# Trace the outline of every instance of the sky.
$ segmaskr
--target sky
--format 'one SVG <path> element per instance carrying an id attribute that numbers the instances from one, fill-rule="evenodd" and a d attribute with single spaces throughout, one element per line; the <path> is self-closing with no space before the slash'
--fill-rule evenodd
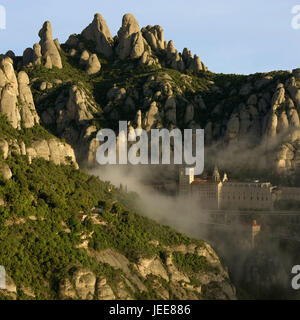
<path id="1" fill-rule="evenodd" d="M 38 33 L 44 21 L 50 20 L 53 28 L 53 36 L 63 43 L 67 40 L 70 34 L 79 33 L 91 22 L 95 13 L 99 12 L 104 16 L 112 34 L 116 35 L 122 21 L 122 16 L 126 13 L 133 13 L 141 26 L 161 24 L 165 32 L 165 39 L 174 41 L 175 46 L 180 52 L 185 47 L 189 48 L 194 53 L 198 54 L 211 71 L 219 73 L 230 73 L 247 74 L 277 70 L 291 70 L 300 66 L 300 29 L 292 28 L 292 18 L 296 19 L 296 14 L 292 14 L 292 8 L 298 4 L 300 14 L 300 0 L 164 0 L 115 0 L 111 1 L 91 0 L 49 0 L 45 1 L 29 0 L 0 0 L 0 6 L 5 7 L 6 17 L 6 29 L 0 31 L 0 54 L 12 50 L 18 55 L 22 55 L 24 50 L 39 41 Z"/>

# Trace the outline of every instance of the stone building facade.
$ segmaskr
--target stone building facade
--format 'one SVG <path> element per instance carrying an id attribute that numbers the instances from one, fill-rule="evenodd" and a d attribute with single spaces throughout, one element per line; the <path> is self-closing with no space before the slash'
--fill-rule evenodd
<path id="1" fill-rule="evenodd" d="M 300 201 L 300 188 L 290 187 L 282 187 L 281 189 L 280 187 L 280 192 L 279 199 L 282 200 L 287 200 Z"/>
<path id="2" fill-rule="evenodd" d="M 272 210 L 273 208 L 274 200 L 273 187 L 271 183 L 262 183 L 257 181 L 253 182 L 239 182 L 229 181 L 227 176 L 225 173 L 223 180 L 220 179 L 220 175 L 216 167 L 212 178 L 207 179 L 195 178 L 192 169 L 190 169 L 190 175 L 185 175 L 184 170 L 180 170 L 179 189 L 180 195 L 190 195 L 193 199 L 197 199 L 200 205 L 203 209 L 216 210 L 222 209 L 243 210 Z"/>

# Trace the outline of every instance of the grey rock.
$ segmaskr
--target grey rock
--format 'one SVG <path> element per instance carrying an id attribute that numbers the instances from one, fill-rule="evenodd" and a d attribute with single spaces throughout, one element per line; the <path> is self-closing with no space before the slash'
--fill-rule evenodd
<path id="1" fill-rule="evenodd" d="M 189 104 L 186 109 L 184 120 L 185 125 L 186 124 L 190 124 L 189 123 L 194 120 L 194 106 L 191 104 Z"/>
<path id="2" fill-rule="evenodd" d="M 279 84 L 277 88 L 277 90 L 273 96 L 272 101 L 272 107 L 274 111 L 285 101 L 285 90 L 283 86 L 283 84 Z"/>
<path id="3" fill-rule="evenodd" d="M 33 49 L 31 48 L 26 48 L 23 53 L 23 64 L 24 66 L 28 66 L 32 63 L 33 57 Z"/>
<path id="4" fill-rule="evenodd" d="M 60 55 L 58 50 L 53 40 L 52 33 L 52 27 L 50 22 L 46 21 L 43 26 L 39 33 L 39 37 L 41 38 L 40 44 L 43 57 L 44 57 L 51 60 L 52 66 L 62 69 L 62 63 Z"/>
<path id="5" fill-rule="evenodd" d="M 146 26 L 148 27 L 142 29 L 142 33 L 148 44 L 150 45 L 151 49 L 155 51 L 160 49 L 163 50 L 165 49 L 164 33 L 162 27 L 161 27 L 157 25 L 153 27 L 151 26 Z"/>
<path id="6" fill-rule="evenodd" d="M 7 141 L 3 139 L 0 139 L 0 149 L 2 152 L 2 153 L 4 160 L 6 160 L 8 156 L 9 152 L 9 145 Z"/>
<path id="7" fill-rule="evenodd" d="M 50 56 L 51 55 L 46 55 L 45 62 L 45 66 L 44 64 L 45 68 L 50 69 L 54 68 L 53 67 L 52 60 Z"/>
<path id="8" fill-rule="evenodd" d="M 77 48 L 77 47 L 79 43 L 79 41 L 76 34 L 72 34 L 72 36 L 71 34 L 66 42 L 66 46 L 67 45 L 70 47 Z"/>
<path id="9" fill-rule="evenodd" d="M 71 48 L 69 52 L 69 56 L 74 57 L 77 55 L 77 50 L 73 48 Z"/>
<path id="10" fill-rule="evenodd" d="M 167 99 L 165 106 L 165 116 L 167 120 L 173 124 L 176 124 L 177 120 L 177 117 L 176 112 L 177 108 L 176 99 L 173 97 L 171 97 Z"/>
<path id="11" fill-rule="evenodd" d="M 240 130 L 240 122 L 239 118 L 237 114 L 233 114 L 227 124 L 227 129 L 225 137 L 225 141 L 230 142 L 230 141 L 235 139 L 238 137 Z"/>
<path id="12" fill-rule="evenodd" d="M 90 270 L 84 269 L 80 269 L 76 271 L 75 271 L 73 275 L 73 281 L 75 289 L 80 299 L 85 300 L 93 300 L 95 292 L 96 277 Z"/>
<path id="13" fill-rule="evenodd" d="M 283 111 L 280 115 L 278 119 L 278 124 L 277 129 L 278 133 L 280 133 L 286 131 L 289 127 L 289 123 L 287 115 L 285 111 Z"/>
<path id="14" fill-rule="evenodd" d="M 252 92 L 253 88 L 252 84 L 250 83 L 246 83 L 248 84 L 243 85 L 239 92 L 240 95 L 245 96 L 249 95 Z"/>
<path id="15" fill-rule="evenodd" d="M 292 109 L 288 110 L 289 125 L 292 127 L 299 127 L 300 122 L 299 121 L 299 117 L 298 113 L 296 109 Z"/>
<path id="16" fill-rule="evenodd" d="M 274 112 L 270 111 L 270 112 L 266 117 L 267 122 L 266 123 L 266 132 L 267 136 L 271 137 L 275 137 L 277 133 L 278 118 L 276 114 Z"/>
<path id="17" fill-rule="evenodd" d="M 7 116 L 8 120 L 15 129 L 20 129 L 20 122 L 21 118 L 19 110 L 17 105 L 18 101 L 17 100 L 17 96 L 15 91 L 15 87 L 9 84 L 6 84 L 1 93 L 0 110 L 0 112 Z"/>
<path id="18" fill-rule="evenodd" d="M 1 58 L 0 67 L 0 87 L 4 87 L 6 83 L 7 84 L 11 85 L 13 89 L 15 94 L 18 95 L 18 84 L 15 72 L 13 65 L 13 61 L 11 58 L 7 57 L 6 57 L 2 59 Z"/>
<path id="19" fill-rule="evenodd" d="M 28 76 L 24 71 L 20 71 L 18 75 L 19 92 L 20 110 L 21 119 L 25 128 L 30 128 L 34 126 L 35 124 L 39 124 L 39 117 L 35 108 L 35 106 L 33 98 L 29 84 L 29 80 Z"/>
<path id="20" fill-rule="evenodd" d="M 86 69 L 87 74 L 91 75 L 94 74 L 98 73 L 101 69 L 101 64 L 96 54 L 92 54 L 89 58 Z"/>
<path id="21" fill-rule="evenodd" d="M 41 49 L 42 51 L 40 44 L 36 43 L 33 47 L 32 60 L 33 65 L 41 65 L 42 63 L 42 56 Z"/>
<path id="22" fill-rule="evenodd" d="M 149 111 L 146 113 L 144 123 L 144 127 L 146 131 L 150 131 L 152 129 L 156 127 L 157 123 L 161 120 L 158 108 L 156 102 L 152 102 Z"/>
<path id="23" fill-rule="evenodd" d="M 6 180 L 10 180 L 12 177 L 12 173 L 9 167 L 6 163 L 0 163 L 0 173 L 3 177 Z"/>
<path id="24" fill-rule="evenodd" d="M 15 57 L 15 53 L 11 50 L 10 50 L 6 52 L 5 56 L 6 56 L 12 59 L 13 60 L 14 60 L 16 56 Z"/>
<path id="25" fill-rule="evenodd" d="M 85 66 L 85 64 L 86 66 L 89 60 L 90 56 L 90 55 L 87 50 L 84 50 L 81 55 L 80 60 L 80 64 Z"/>
<path id="26" fill-rule="evenodd" d="M 97 13 L 99 14 L 95 14 L 93 22 L 82 32 L 82 35 L 85 39 L 94 41 L 96 44 L 96 49 L 99 54 L 102 54 L 107 57 L 111 57 L 113 54 L 113 40 L 110 32 L 105 20 L 104 19 L 101 14 Z"/>
<path id="27" fill-rule="evenodd" d="M 123 16 L 122 26 L 118 32 L 119 44 L 116 50 L 118 55 L 121 60 L 123 60 L 129 57 L 133 59 L 139 58 L 143 55 L 144 51 L 144 40 L 138 23 L 135 18 L 132 14 L 127 14 Z"/>
<path id="28" fill-rule="evenodd" d="M 126 96 L 126 89 L 122 88 L 117 88 L 119 87 L 115 86 L 109 90 L 107 94 L 108 99 L 116 101 L 124 99 Z"/>
<path id="29" fill-rule="evenodd" d="M 96 296 L 98 300 L 115 300 L 116 298 L 114 293 L 110 286 L 107 283 L 107 282 L 106 278 L 102 277 L 102 278 L 97 279 L 96 288 Z"/>

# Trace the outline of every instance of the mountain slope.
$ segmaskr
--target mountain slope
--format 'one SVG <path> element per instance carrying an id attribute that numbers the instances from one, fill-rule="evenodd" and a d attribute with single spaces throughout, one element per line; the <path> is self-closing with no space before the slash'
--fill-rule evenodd
<path id="1" fill-rule="evenodd" d="M 228 275 L 214 251 L 203 241 L 194 240 L 156 223 L 135 213 L 132 208 L 137 195 L 124 193 L 110 185 L 71 166 L 59 165 L 37 158 L 30 164 L 27 157 L 14 154 L 5 161 L 13 174 L 10 180 L 1 177 L 0 185 L 0 238 L 0 262 L 6 269 L 10 282 L 6 290 L 0 290 L 0 298 L 37 299 L 201 299 L 235 299 L 235 291 L 230 282 Z"/>

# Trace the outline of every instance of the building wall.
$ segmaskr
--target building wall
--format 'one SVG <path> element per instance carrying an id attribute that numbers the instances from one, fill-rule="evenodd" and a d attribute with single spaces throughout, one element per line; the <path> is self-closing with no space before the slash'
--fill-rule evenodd
<path id="1" fill-rule="evenodd" d="M 220 209 L 273 209 L 273 202 L 271 184 L 267 183 L 266 184 L 256 183 L 235 183 L 227 182 L 222 185 L 220 199 L 221 197 Z"/>
<path id="2" fill-rule="evenodd" d="M 255 182 L 251 183 L 233 182 L 221 182 L 194 180 L 194 176 L 192 171 L 190 176 L 186 175 L 184 169 L 180 169 L 179 186 L 179 191 L 182 196 L 190 195 L 194 199 L 199 202 L 199 206 L 204 209 L 214 210 L 218 209 L 249 210 L 253 209 L 264 210 L 273 210 L 273 203 L 274 205 L 272 190 L 273 189 L 271 183 L 263 183 Z M 282 195 L 284 198 L 291 197 L 300 201 L 300 188 L 284 188 Z M 291 189 L 298 189 L 296 190 L 289 190 Z"/>
<path id="3" fill-rule="evenodd" d="M 300 201 L 300 188 L 282 187 L 281 190 L 281 200 L 293 200 Z"/>
<path id="4" fill-rule="evenodd" d="M 212 210 L 219 209 L 219 194 L 220 196 L 219 188 L 220 184 L 216 183 L 207 183 L 205 184 L 192 184 L 191 187 L 191 195 L 193 199 L 197 199 L 199 202 L 200 207 L 204 209 L 208 209 Z"/>
<path id="5" fill-rule="evenodd" d="M 186 174 L 185 168 L 181 168 L 179 171 L 179 193 L 181 196 L 185 196 L 190 195 L 191 191 L 191 185 L 194 180 L 194 172 L 192 168 L 190 168 L 190 173 L 191 174 L 187 175 Z"/>

